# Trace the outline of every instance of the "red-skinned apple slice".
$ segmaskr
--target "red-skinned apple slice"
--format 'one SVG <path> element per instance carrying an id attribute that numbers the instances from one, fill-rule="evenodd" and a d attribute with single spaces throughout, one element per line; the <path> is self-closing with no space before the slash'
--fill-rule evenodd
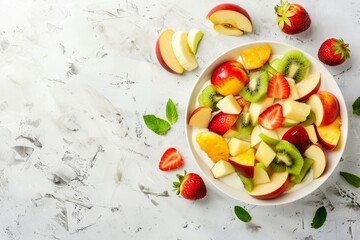
<path id="1" fill-rule="evenodd" d="M 228 175 L 234 172 L 235 172 L 235 168 L 227 161 L 223 160 L 219 160 L 211 169 L 212 175 L 213 173 L 214 178 L 220 178 Z"/>
<path id="2" fill-rule="evenodd" d="M 234 167 L 237 172 L 243 176 L 249 178 L 253 178 L 254 174 L 255 158 L 255 152 L 253 148 L 250 148 L 245 152 L 238 155 L 234 157 L 229 157 L 229 161 Z"/>
<path id="3" fill-rule="evenodd" d="M 314 113 L 316 118 L 315 123 L 316 126 L 323 126 L 327 125 L 331 123 L 336 119 L 339 114 L 340 110 L 340 107 L 337 99 L 333 94 L 328 92 L 322 91 L 323 92 L 318 92 L 314 94 L 309 98 L 307 103 L 311 106 L 311 109 Z"/>
<path id="4" fill-rule="evenodd" d="M 300 82 L 299 86 L 297 88 L 299 96 L 299 98 L 295 100 L 299 101 L 303 101 L 308 99 L 311 95 L 315 94 L 319 90 L 321 83 L 321 78 L 320 73 L 316 73 L 310 75 Z"/>
<path id="5" fill-rule="evenodd" d="M 242 35 L 244 31 L 245 32 L 252 32 L 252 24 L 250 16 L 245 9 L 237 5 L 229 3 L 226 3 L 215 6 L 208 14 L 207 17 L 214 25 L 214 29 L 220 33 L 225 35 L 238 36 Z"/>
<path id="6" fill-rule="evenodd" d="M 338 144 L 341 134 L 340 127 L 341 129 L 341 119 L 339 115 L 333 122 L 325 126 L 317 127 L 316 128 L 316 134 L 317 132 L 318 139 L 322 145 L 326 148 L 330 150 L 334 150 Z"/>
<path id="7" fill-rule="evenodd" d="M 174 32 L 173 30 L 169 29 L 167 29 L 160 34 L 157 40 L 155 49 L 157 58 L 161 66 L 171 73 L 181 74 L 184 72 L 184 68 L 181 66 L 174 53 L 172 46 L 172 39 Z"/>
<path id="8" fill-rule="evenodd" d="M 305 157 L 313 159 L 314 161 L 311 167 L 313 172 L 313 177 L 314 179 L 318 178 L 322 175 L 326 168 L 327 162 L 327 156 L 325 151 L 322 145 L 318 143 L 311 145 L 304 153 L 304 155 Z"/>
<path id="9" fill-rule="evenodd" d="M 304 153 L 310 144 L 310 141 L 309 136 L 306 130 L 303 126 L 299 125 L 298 125 L 291 128 L 282 136 L 282 140 L 285 140 L 291 143 L 296 146 L 296 148 L 301 152 L 299 153 Z"/>
<path id="10" fill-rule="evenodd" d="M 271 175 L 270 180 L 270 182 L 262 184 L 256 185 L 252 191 L 248 193 L 252 196 L 259 199 L 271 199 L 276 197 L 282 194 L 286 189 L 290 181 L 290 175 L 286 172 L 275 172 Z"/>
<path id="11" fill-rule="evenodd" d="M 212 108 L 205 106 L 200 106 L 194 110 L 190 116 L 189 121 L 189 125 L 202 128 L 207 128 L 211 119 Z"/>

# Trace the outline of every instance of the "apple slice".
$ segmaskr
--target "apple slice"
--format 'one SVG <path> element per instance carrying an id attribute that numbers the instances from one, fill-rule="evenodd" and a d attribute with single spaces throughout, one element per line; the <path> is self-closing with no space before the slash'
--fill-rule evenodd
<path id="1" fill-rule="evenodd" d="M 330 150 L 334 150 L 338 144 L 341 134 L 340 127 L 341 129 L 341 119 L 339 115 L 333 122 L 325 126 L 316 127 L 316 130 L 318 138 L 322 145 L 326 148 Z"/>
<path id="2" fill-rule="evenodd" d="M 269 130 L 262 127 L 260 127 L 261 129 L 261 134 L 260 132 L 259 136 L 265 143 L 272 145 L 276 145 L 279 141 L 279 138 L 276 130 Z"/>
<path id="3" fill-rule="evenodd" d="M 185 70 L 190 71 L 191 71 L 198 67 L 198 64 L 194 55 L 189 46 L 188 41 L 187 33 L 183 31 L 178 31 L 173 34 L 172 41 L 172 47 L 175 55 L 180 64 Z"/>
<path id="4" fill-rule="evenodd" d="M 262 163 L 256 163 L 254 169 L 254 173 L 253 182 L 255 185 L 260 184 L 266 183 L 270 182 L 270 179 L 268 173 L 267 173 L 265 165 Z"/>
<path id="5" fill-rule="evenodd" d="M 264 167 L 268 167 L 273 160 L 276 156 L 276 154 L 272 148 L 263 141 L 262 140 L 256 152 L 255 159 L 260 162 L 261 162 L 266 166 Z"/>
<path id="6" fill-rule="evenodd" d="M 203 32 L 198 29 L 194 29 L 196 28 L 192 29 L 191 29 L 188 34 L 188 43 L 190 48 L 194 55 L 195 54 L 196 54 L 199 42 L 200 42 L 204 34 Z"/>
<path id="7" fill-rule="evenodd" d="M 314 144 L 318 142 L 318 138 L 316 132 L 315 127 L 312 123 L 311 125 L 305 126 L 305 130 L 307 131 L 310 141 Z"/>
<path id="8" fill-rule="evenodd" d="M 295 81 L 292 79 L 288 79 L 288 81 L 290 88 L 290 94 L 288 98 L 288 99 L 293 100 L 295 100 L 299 98 L 299 95 Z"/>
<path id="9" fill-rule="evenodd" d="M 303 101 L 308 99 L 311 95 L 315 94 L 319 90 L 321 83 L 321 78 L 320 73 L 314 73 L 316 74 L 311 74 L 300 82 L 297 88 L 299 96 L 299 98 L 295 100 L 299 101 Z"/>
<path id="10" fill-rule="evenodd" d="M 304 152 L 304 156 L 308 158 L 313 159 L 314 161 L 311 167 L 313 172 L 313 177 L 314 179 L 318 178 L 322 175 L 325 170 L 327 163 L 327 156 L 325 151 L 321 144 L 317 143 L 312 145 Z"/>
<path id="11" fill-rule="evenodd" d="M 252 23 L 249 15 L 246 10 L 241 7 L 237 5 L 228 3 L 224 3 L 216 6 L 208 13 L 207 17 L 214 25 L 214 29 L 220 33 L 226 35 L 235 36 L 239 36 L 243 34 L 243 32 L 252 32 Z"/>
<path id="12" fill-rule="evenodd" d="M 250 143 L 241 139 L 240 139 L 233 137 L 233 139 L 232 137 L 228 143 L 229 148 L 229 152 L 231 156 L 236 156 L 250 149 L 251 145 Z"/>
<path id="13" fill-rule="evenodd" d="M 160 34 L 157 40 L 155 49 L 157 58 L 161 66 L 165 68 L 168 71 L 172 73 L 181 74 L 184 72 L 184 68 L 181 65 L 176 57 L 172 47 L 172 39 L 174 32 L 173 30 L 169 29 L 167 29 Z"/>
<path id="14" fill-rule="evenodd" d="M 240 114 L 241 110 L 242 110 L 239 104 L 233 95 L 229 95 L 221 99 L 217 104 L 217 106 L 222 112 L 230 114 Z"/>
<path id="15" fill-rule="evenodd" d="M 253 178 L 255 161 L 255 150 L 252 148 L 251 148 L 246 151 L 236 156 L 230 157 L 229 156 L 229 161 L 234 167 L 237 172 L 243 176 L 247 178 Z"/>
<path id="16" fill-rule="evenodd" d="M 249 111 L 251 118 L 252 124 L 255 125 L 258 123 L 258 118 L 261 113 L 266 109 L 272 105 L 274 101 L 274 98 L 270 98 L 266 97 L 265 98 L 257 102 L 252 102 L 249 107 Z"/>
<path id="17" fill-rule="evenodd" d="M 318 126 L 323 126 L 327 125 L 331 123 L 336 119 L 339 114 L 340 110 L 340 107 L 337 99 L 332 93 L 326 92 L 316 92 L 318 93 L 312 95 L 308 100 L 308 104 L 311 106 L 311 110 L 314 112 L 315 116 L 315 125 Z"/>
<path id="18" fill-rule="evenodd" d="M 255 126 L 251 134 L 251 147 L 256 147 L 262 140 L 260 136 L 259 136 L 262 131 L 261 132 L 261 128 L 258 124 L 257 126 Z"/>
<path id="19" fill-rule="evenodd" d="M 308 147 L 310 145 L 310 141 L 309 136 L 306 130 L 303 126 L 299 125 L 292 127 L 286 132 L 284 134 L 282 137 L 282 140 L 285 140 L 296 146 L 295 147 L 300 151 L 300 153 L 304 153 L 304 152 Z"/>
<path id="20" fill-rule="evenodd" d="M 232 126 L 230 129 L 223 134 L 223 138 L 231 138 L 236 137 L 240 134 L 237 129 L 236 126 Z"/>
<path id="21" fill-rule="evenodd" d="M 307 116 L 309 115 L 311 110 L 311 106 L 305 103 L 299 102 L 292 100 L 288 99 L 284 101 L 283 106 L 283 116 L 290 119 L 301 122 L 306 120 Z"/>
<path id="22" fill-rule="evenodd" d="M 229 175 L 234 172 L 235 172 L 235 168 L 227 161 L 223 160 L 219 160 L 211 169 L 212 175 L 213 173 L 214 178 L 220 178 Z"/>
<path id="23" fill-rule="evenodd" d="M 207 128 L 211 119 L 212 108 L 205 106 L 200 106 L 194 110 L 190 116 L 189 121 L 189 125 L 202 128 Z"/>
<path id="24" fill-rule="evenodd" d="M 276 197 L 282 194 L 286 189 L 290 181 L 290 175 L 286 172 L 275 172 L 271 175 L 270 180 L 270 182 L 262 184 L 256 185 L 254 187 L 252 191 L 248 191 L 249 195 L 259 199 L 271 199 Z"/>

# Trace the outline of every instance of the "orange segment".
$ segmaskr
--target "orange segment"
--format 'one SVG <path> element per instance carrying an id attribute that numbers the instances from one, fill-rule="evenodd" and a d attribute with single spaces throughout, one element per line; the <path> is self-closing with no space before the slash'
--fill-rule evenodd
<path id="1" fill-rule="evenodd" d="M 244 50 L 240 52 L 240 55 L 244 64 L 246 69 L 249 70 L 253 70 L 259 68 L 265 64 L 269 59 L 271 54 L 271 48 L 269 44 L 263 44 L 265 45 L 260 45 L 249 48 Z"/>
<path id="2" fill-rule="evenodd" d="M 225 160 L 227 161 L 229 157 L 229 150 L 227 142 L 223 139 L 223 137 L 213 132 L 208 131 L 210 132 L 201 132 L 196 135 L 196 141 L 199 145 L 201 149 L 205 152 L 214 163 L 218 162 L 220 160 Z"/>

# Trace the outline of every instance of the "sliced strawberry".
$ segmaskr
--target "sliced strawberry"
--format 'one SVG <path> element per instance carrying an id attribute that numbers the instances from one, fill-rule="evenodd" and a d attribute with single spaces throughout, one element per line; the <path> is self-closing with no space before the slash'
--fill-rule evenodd
<path id="1" fill-rule="evenodd" d="M 207 190 L 205 184 L 203 180 L 198 174 L 194 173 L 186 173 L 186 171 L 185 170 L 184 175 L 176 174 L 177 178 L 178 176 L 179 182 L 173 182 L 173 190 L 176 191 L 176 194 L 180 194 L 186 199 L 193 200 L 197 200 L 205 197 L 207 193 Z"/>
<path id="2" fill-rule="evenodd" d="M 221 135 L 225 134 L 235 123 L 237 120 L 239 116 L 239 114 L 229 114 L 221 112 L 220 112 L 215 115 L 214 116 L 211 120 L 208 127 L 209 131 L 211 131 Z"/>
<path id="3" fill-rule="evenodd" d="M 179 168 L 183 164 L 183 160 L 181 156 L 178 151 L 174 148 L 170 148 L 166 150 L 162 156 L 160 162 L 159 161 L 159 166 L 160 170 L 165 171 L 167 171 Z"/>
<path id="4" fill-rule="evenodd" d="M 267 96 L 270 97 L 281 99 L 285 99 L 289 97 L 290 95 L 290 88 L 289 84 L 286 79 L 282 73 L 275 73 L 277 74 L 273 75 L 269 82 L 268 90 L 267 92 Z"/>
<path id="5" fill-rule="evenodd" d="M 276 129 L 282 126 L 284 120 L 282 108 L 282 105 L 278 104 L 274 104 L 266 109 L 263 113 L 261 113 L 258 119 L 259 124 L 263 127 L 270 130 Z"/>

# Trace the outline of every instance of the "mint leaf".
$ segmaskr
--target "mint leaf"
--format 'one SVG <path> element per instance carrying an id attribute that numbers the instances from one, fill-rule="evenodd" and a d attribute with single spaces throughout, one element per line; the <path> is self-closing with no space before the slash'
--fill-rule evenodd
<path id="1" fill-rule="evenodd" d="M 353 110 L 353 114 L 358 115 L 356 116 L 360 116 L 360 97 L 358 97 L 352 105 Z"/>
<path id="2" fill-rule="evenodd" d="M 159 135 L 165 135 L 167 132 L 171 127 L 169 123 L 167 121 L 157 117 L 154 115 L 144 115 L 143 118 L 145 123 L 148 128 L 154 132 Z"/>
<path id="3" fill-rule="evenodd" d="M 250 222 L 252 218 L 251 217 L 249 213 L 243 208 L 240 206 L 235 206 L 234 209 L 235 214 L 238 218 L 239 219 L 244 222 Z"/>
<path id="4" fill-rule="evenodd" d="M 167 120 L 171 123 L 175 123 L 177 121 L 178 117 L 178 116 L 177 112 L 176 107 L 172 100 L 169 98 L 167 103 L 166 106 L 166 114 Z"/>
<path id="5" fill-rule="evenodd" d="M 327 212 L 325 207 L 323 206 L 319 208 L 318 208 L 316 212 L 315 213 L 313 220 L 311 224 L 311 227 L 317 229 L 321 227 L 324 223 L 326 219 L 327 215 Z"/>
<path id="6" fill-rule="evenodd" d="M 350 184 L 358 188 L 360 187 L 360 178 L 357 176 L 353 174 L 346 172 L 340 172 L 340 175 Z"/>

